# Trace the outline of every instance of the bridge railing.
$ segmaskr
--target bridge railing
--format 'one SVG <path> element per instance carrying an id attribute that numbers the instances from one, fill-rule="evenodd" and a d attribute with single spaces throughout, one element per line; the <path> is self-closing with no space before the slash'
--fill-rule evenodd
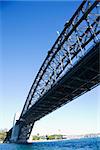
<path id="1" fill-rule="evenodd" d="M 20 118 L 24 115 L 29 108 L 33 105 L 59 80 L 65 73 L 66 72 L 73 67 L 75 63 L 79 61 L 85 54 L 90 46 L 95 43 L 100 39 L 99 32 L 100 34 L 99 22 L 100 18 L 99 13 L 99 8 L 100 4 L 99 1 L 92 1 L 86 0 L 88 1 L 83 1 L 79 8 L 76 11 L 72 17 L 65 25 L 63 30 L 51 49 L 48 53 L 48 54 L 41 67 L 32 85 L 28 95 L 22 112 Z"/>

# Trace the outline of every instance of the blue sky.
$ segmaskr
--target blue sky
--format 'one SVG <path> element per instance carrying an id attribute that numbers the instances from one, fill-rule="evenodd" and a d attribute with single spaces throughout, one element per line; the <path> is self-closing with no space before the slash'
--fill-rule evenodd
<path id="1" fill-rule="evenodd" d="M 79 1 L 66 1 L 61 2 L 57 1 L 48 2 L 46 1 L 42 2 L 38 1 L 39 2 L 32 1 L 28 2 L 28 1 L 6 1 L 4 2 L 0 2 L 0 32 L 1 30 L 0 38 L 0 128 L 8 128 L 12 127 L 13 117 L 15 112 L 21 112 L 22 109 L 29 90 L 34 79 L 43 61 L 47 54 L 47 52 L 52 46 L 57 37 L 56 30 L 62 31 L 63 28 L 66 21 L 69 20 L 72 15 L 81 2 Z M 69 134 L 75 134 L 95 132 L 99 132 L 99 124 L 100 120 L 99 115 L 100 104 L 99 99 L 99 87 L 98 87 L 78 98 L 72 102 L 66 105 L 35 123 L 33 132 L 34 134 L 38 133 L 42 134 L 53 133 L 59 132 Z"/>

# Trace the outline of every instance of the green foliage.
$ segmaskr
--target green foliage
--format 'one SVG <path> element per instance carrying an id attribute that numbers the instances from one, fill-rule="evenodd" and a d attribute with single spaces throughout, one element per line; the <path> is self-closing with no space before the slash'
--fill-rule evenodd
<path id="1" fill-rule="evenodd" d="M 49 140 L 62 139 L 62 135 L 61 135 L 53 134 L 55 135 L 50 135 L 42 136 L 36 135 L 31 138 L 34 140 Z"/>
<path id="2" fill-rule="evenodd" d="M 4 141 L 4 140 L 6 136 L 7 130 L 5 128 L 4 130 L 0 130 L 0 141 Z"/>
<path id="3" fill-rule="evenodd" d="M 40 140 L 40 138 L 37 134 L 37 136 L 34 136 L 33 135 L 32 140 Z"/>
<path id="4" fill-rule="evenodd" d="M 48 136 L 48 139 L 51 140 L 58 139 L 62 139 L 62 135 L 59 135 L 56 134 Z"/>

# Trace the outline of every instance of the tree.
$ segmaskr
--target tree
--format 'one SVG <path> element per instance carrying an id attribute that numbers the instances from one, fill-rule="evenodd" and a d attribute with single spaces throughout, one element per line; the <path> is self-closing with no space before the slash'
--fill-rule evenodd
<path id="1" fill-rule="evenodd" d="M 0 133 L 0 141 L 4 141 L 5 138 L 7 133 L 7 129 L 3 129 L 3 131 L 1 128 Z"/>

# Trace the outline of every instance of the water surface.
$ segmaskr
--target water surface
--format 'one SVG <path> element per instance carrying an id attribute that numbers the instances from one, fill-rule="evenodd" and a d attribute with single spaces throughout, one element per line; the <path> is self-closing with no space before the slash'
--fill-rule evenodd
<path id="1" fill-rule="evenodd" d="M 35 142 L 30 144 L 24 145 L 26 144 L 0 144 L 0 150 L 100 150 L 100 138 L 83 138 L 85 139 L 71 140 L 56 141 L 52 142 Z"/>

